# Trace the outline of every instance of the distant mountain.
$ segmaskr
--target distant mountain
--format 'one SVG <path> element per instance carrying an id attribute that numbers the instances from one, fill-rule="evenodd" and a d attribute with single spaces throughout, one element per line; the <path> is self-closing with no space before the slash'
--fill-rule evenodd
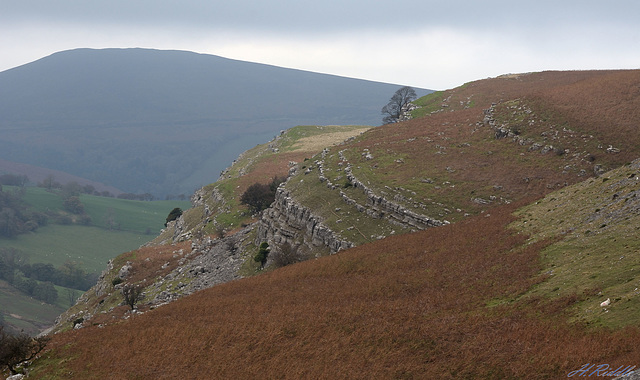
<path id="1" fill-rule="evenodd" d="M 277 67 L 182 51 L 163 51 L 143 49 L 78 49 L 54 54 L 34 62 L 0 73 L 0 158 L 59 170 L 113 186 L 127 192 L 149 192 L 157 195 L 189 193 L 199 186 L 215 181 L 220 173 L 241 152 L 276 135 L 281 130 L 298 125 L 324 125 L 337 124 L 380 125 L 380 109 L 400 86 Z M 419 96 L 430 91 L 417 89 Z"/>

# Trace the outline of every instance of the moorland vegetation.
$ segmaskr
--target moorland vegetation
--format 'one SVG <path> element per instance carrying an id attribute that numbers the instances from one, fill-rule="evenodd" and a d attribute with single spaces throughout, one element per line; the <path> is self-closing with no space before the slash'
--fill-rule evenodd
<path id="1" fill-rule="evenodd" d="M 242 155 L 216 182 L 195 192 L 193 209 L 186 211 L 150 245 L 117 257 L 102 282 L 87 293 L 85 304 L 70 309 L 47 348 L 29 370 L 34 378 L 172 377 L 385 378 L 564 378 L 587 363 L 607 363 L 612 369 L 635 365 L 640 359 L 637 343 L 640 333 L 637 317 L 640 280 L 637 236 L 640 192 L 640 129 L 640 70 L 527 73 L 477 81 L 417 99 L 412 119 L 354 134 L 340 145 L 323 144 L 300 150 L 307 138 L 321 136 L 324 127 L 298 127 Z M 150 291 L 160 282 L 166 291 L 185 287 L 199 275 L 178 277 L 183 268 L 205 268 L 203 263 L 187 267 L 189 260 L 203 260 L 207 246 L 226 247 L 231 251 L 241 250 L 244 263 L 238 270 L 244 278 L 210 287 L 159 305 L 146 298 L 133 308 L 123 304 L 119 288 L 138 285 Z M 239 200 L 253 183 L 267 184 L 274 178 L 288 173 L 288 180 L 277 188 L 276 201 L 258 216 Z M 356 246 L 333 253 L 321 245 L 316 232 L 320 223 L 323 231 Z M 281 246 L 312 259 L 282 266 L 270 262 Z M 439 227 L 418 228 L 413 213 L 440 221 Z M 254 260 L 262 245 L 267 260 Z M 286 216 L 295 209 L 297 219 Z M 130 274 L 119 276 L 125 266 Z M 120 285 L 111 281 L 124 276 Z"/>

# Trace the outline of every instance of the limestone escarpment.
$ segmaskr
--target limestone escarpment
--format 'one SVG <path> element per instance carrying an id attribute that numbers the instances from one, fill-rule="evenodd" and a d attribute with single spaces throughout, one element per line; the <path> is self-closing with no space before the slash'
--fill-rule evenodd
<path id="1" fill-rule="evenodd" d="M 350 164 L 345 169 L 346 176 L 356 189 L 360 189 L 367 197 L 368 203 L 365 207 L 366 212 L 371 215 L 376 215 L 387 218 L 393 223 L 414 229 L 424 229 L 430 227 L 435 227 L 440 226 L 446 223 L 440 221 L 421 214 L 417 213 L 402 206 L 398 203 L 391 201 L 382 196 L 378 195 L 353 175 Z M 348 202 L 348 198 L 345 194 L 341 192 L 342 197 Z"/>
<path id="2" fill-rule="evenodd" d="M 341 199 L 346 203 L 355 206 L 361 212 L 375 219 L 383 218 L 387 219 L 391 223 L 415 230 L 425 229 L 426 228 L 440 226 L 448 223 L 418 213 L 403 206 L 399 203 L 386 198 L 382 195 L 377 194 L 373 189 L 366 185 L 355 176 L 352 170 L 352 164 L 347 160 L 342 151 L 338 152 L 339 156 L 343 163 L 346 163 L 344 170 L 345 175 L 351 185 L 362 192 L 366 196 L 367 202 L 362 204 L 351 198 L 341 189 L 325 177 L 324 170 L 324 159 L 329 151 L 325 149 L 322 153 L 322 159 L 316 162 L 319 169 L 319 180 L 326 183 L 328 188 L 339 191 Z"/>
<path id="3" fill-rule="evenodd" d="M 331 254 L 354 246 L 352 242 L 342 239 L 323 223 L 320 217 L 313 214 L 312 210 L 298 203 L 291 195 L 290 191 L 281 185 L 276 192 L 276 199 L 270 208 L 264 211 L 257 227 L 257 240 L 282 244 L 287 243 L 293 246 L 305 246 L 310 250 L 328 248 Z"/>
<path id="4" fill-rule="evenodd" d="M 278 189 L 275 201 L 270 208 L 264 211 L 257 227 L 256 245 L 266 241 L 273 247 L 287 243 L 298 249 L 302 247 L 316 256 L 325 252 L 332 253 L 393 234 L 399 227 L 401 231 L 409 232 L 443 225 L 448 223 L 418 213 L 383 195 L 378 194 L 354 175 L 350 164 L 339 151 L 344 169 L 339 169 L 348 180 L 352 190 L 365 195 L 354 199 L 348 195 L 343 186 L 334 183 L 326 177 L 325 160 L 330 151 L 327 147 L 312 164 L 303 166 L 305 170 L 298 174 L 293 170 L 290 174 L 291 187 L 287 183 Z M 298 198 L 303 190 L 293 190 L 298 184 L 311 182 L 330 191 L 321 197 L 323 204 L 327 204 L 324 217 L 316 210 L 307 206 Z M 355 241 L 346 236 L 345 232 L 356 230 L 359 236 Z M 320 191 L 314 185 L 305 192 Z M 331 213 L 335 216 L 334 220 L 325 220 Z M 366 235 L 361 231 L 369 231 Z M 348 212 L 345 207 L 353 211 Z"/>

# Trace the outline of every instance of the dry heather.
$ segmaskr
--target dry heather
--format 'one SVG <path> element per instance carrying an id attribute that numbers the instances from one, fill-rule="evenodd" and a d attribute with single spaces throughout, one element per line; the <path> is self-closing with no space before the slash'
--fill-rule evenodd
<path id="1" fill-rule="evenodd" d="M 394 237 L 327 257 L 286 267 L 279 270 L 215 287 L 119 323 L 101 328 L 96 326 L 56 335 L 34 374 L 36 378 L 101 378 L 128 379 L 187 378 L 451 378 L 518 378 L 537 379 L 560 378 L 587 363 L 608 363 L 616 367 L 639 362 L 640 354 L 636 348 L 640 332 L 635 327 L 617 331 L 591 331 L 581 326 L 568 324 L 563 310 L 574 301 L 571 297 L 553 301 L 531 298 L 509 303 L 504 301 L 524 292 L 541 279 L 538 275 L 540 250 L 546 243 L 522 246 L 527 237 L 507 229 L 514 207 L 510 206 L 452 225 L 400 237 Z"/>

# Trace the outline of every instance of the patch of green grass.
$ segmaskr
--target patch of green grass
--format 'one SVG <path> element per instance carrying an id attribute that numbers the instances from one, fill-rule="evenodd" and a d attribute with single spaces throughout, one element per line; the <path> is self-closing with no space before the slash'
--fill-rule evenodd
<path id="1" fill-rule="evenodd" d="M 444 91 L 437 91 L 422 97 L 412 102 L 416 105 L 421 107 L 411 112 L 412 118 L 418 118 L 423 117 L 431 113 L 440 109 L 444 96 Z"/>
<path id="2" fill-rule="evenodd" d="M 38 263 L 51 264 L 58 267 L 68 261 L 73 261 L 89 272 L 99 272 L 103 270 L 108 260 L 124 252 L 137 248 L 149 240 L 149 236 L 122 231 L 110 231 L 95 227 L 74 225 L 64 226 L 54 224 L 39 228 L 37 233 L 19 235 L 13 239 L 0 239 L 0 247 L 12 247 L 25 253 L 28 257 L 30 263 Z"/>
<path id="3" fill-rule="evenodd" d="M 31 187 L 27 187 L 23 198 L 26 203 L 28 203 L 30 207 L 38 211 L 45 212 L 48 210 L 62 210 L 63 206 L 63 201 L 61 197 L 56 193 L 48 191 L 43 188 Z"/>
<path id="4" fill-rule="evenodd" d="M 555 298 L 577 295 L 577 301 L 571 308 L 575 320 L 601 326 L 616 327 L 640 324 L 640 315 L 637 307 L 640 301 L 640 242 L 637 238 L 639 231 L 640 215 L 632 211 L 640 202 L 632 195 L 639 190 L 636 181 L 628 180 L 627 169 L 621 168 L 607 173 L 608 182 L 597 181 L 592 179 L 555 192 L 543 199 L 518 211 L 521 220 L 513 224 L 515 228 L 532 235 L 532 240 L 558 239 L 543 251 L 542 260 L 543 268 L 542 273 L 549 277 L 535 288 L 529 294 Z M 611 304 L 607 307 L 601 307 L 600 303 L 609 297 Z"/>
<path id="5" fill-rule="evenodd" d="M 178 207 L 184 211 L 191 207 L 191 203 L 187 201 L 138 201 L 81 194 L 80 199 L 87 214 L 91 217 L 91 224 L 97 227 L 135 232 L 140 234 L 151 233 L 155 234 L 163 227 L 166 217 L 173 208 Z M 51 211 L 58 212 L 63 212 L 62 198 L 56 192 L 50 192 L 43 188 L 35 187 L 28 187 L 24 196 L 24 200 L 32 209 L 43 212 Z"/>
<path id="6" fill-rule="evenodd" d="M 25 295 L 13 288 L 4 281 L 0 281 L 0 311 L 7 323 L 19 329 L 23 329 L 27 334 L 35 334 L 39 333 L 41 329 L 51 324 L 53 320 L 65 310 L 68 306 L 61 306 L 60 303 L 65 303 L 61 300 L 55 305 L 51 305 L 37 300 L 31 297 Z M 59 298 L 64 298 L 65 294 L 59 290 Z"/>
<path id="7" fill-rule="evenodd" d="M 190 201 L 136 201 L 93 196 L 84 194 L 80 196 L 81 201 L 85 206 L 85 212 L 92 217 L 92 224 L 99 227 L 108 228 L 107 224 L 107 220 L 111 215 L 115 223 L 119 226 L 121 230 L 130 231 L 143 234 L 148 233 L 156 234 L 159 230 L 163 228 L 167 216 L 173 208 L 178 207 L 185 211 L 191 207 Z"/>
<path id="8" fill-rule="evenodd" d="M 335 165 L 335 156 L 325 159 L 325 175 L 338 187 L 334 189 L 327 188 L 327 182 L 320 182 L 317 168 L 311 173 L 307 175 L 300 173 L 290 180 L 287 184 L 287 188 L 291 190 L 294 198 L 304 206 L 313 210 L 315 215 L 319 216 L 324 224 L 341 237 L 358 245 L 372 241 L 378 237 L 408 232 L 408 229 L 392 224 L 387 219 L 372 218 L 359 210 L 353 205 L 344 202 L 340 194 L 340 189 L 348 196 L 364 206 L 367 202 L 362 190 L 343 186 L 347 181 L 344 171 L 338 171 L 339 167 Z M 343 177 L 336 181 L 335 177 Z"/>
<path id="9" fill-rule="evenodd" d="M 65 364 L 74 358 L 68 352 L 70 346 L 65 346 L 60 348 L 45 350 L 43 354 L 38 357 L 29 367 L 29 376 L 40 379 L 47 380 L 53 380 L 68 379 L 71 374 Z"/>

